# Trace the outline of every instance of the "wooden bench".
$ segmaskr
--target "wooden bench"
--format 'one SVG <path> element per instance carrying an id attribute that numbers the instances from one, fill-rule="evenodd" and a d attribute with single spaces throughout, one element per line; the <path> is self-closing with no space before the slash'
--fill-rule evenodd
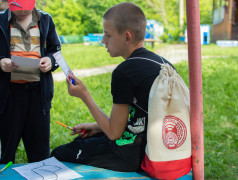
<path id="1" fill-rule="evenodd" d="M 90 166 L 72 163 L 65 162 L 61 162 L 69 168 L 72 169 L 84 177 L 78 179 L 89 180 L 117 180 L 121 179 L 125 180 L 134 179 L 147 180 L 152 179 L 150 180 L 155 180 L 155 178 L 152 178 L 148 176 L 149 175 L 144 172 L 120 172 L 108 170 L 102 168 L 98 168 Z M 21 166 L 27 164 L 13 164 L 13 165 L 6 169 L 1 173 L 0 174 L 0 179 L 13 180 L 25 180 L 25 178 L 23 177 L 14 170 L 12 168 Z M 192 173 L 190 173 L 178 179 L 179 180 L 192 180 Z M 4 167 L 6 165 L 0 165 L 0 169 Z"/>
<path id="2" fill-rule="evenodd" d="M 154 48 L 154 44 L 155 42 L 159 42 L 161 40 L 157 39 L 145 39 L 145 44 L 148 43 L 150 43 L 152 48 Z"/>

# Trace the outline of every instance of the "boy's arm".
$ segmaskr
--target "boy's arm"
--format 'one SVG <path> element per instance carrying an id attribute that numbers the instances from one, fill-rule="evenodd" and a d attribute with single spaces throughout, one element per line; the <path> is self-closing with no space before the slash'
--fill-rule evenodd
<path id="1" fill-rule="evenodd" d="M 80 136 L 81 138 L 85 138 L 94 136 L 99 133 L 102 133 L 103 132 L 100 127 L 99 127 L 97 123 L 82 123 L 80 124 L 79 124 L 73 127 L 73 131 L 75 131 L 70 134 L 72 135 L 76 135 L 76 134 Z"/>
<path id="2" fill-rule="evenodd" d="M 120 138 L 124 132 L 127 124 L 129 113 L 129 105 L 127 104 L 113 104 L 110 117 L 109 117 L 100 109 L 91 96 L 89 92 L 83 82 L 78 79 L 74 76 L 71 78 L 75 79 L 75 81 L 76 85 L 72 85 L 71 83 L 67 82 L 68 84 L 68 90 L 69 94 L 73 96 L 78 97 L 85 103 L 96 121 L 98 125 L 107 136 L 110 140 L 115 140 Z"/>
<path id="3" fill-rule="evenodd" d="M 129 112 L 129 105 L 127 104 L 113 104 L 110 117 L 109 117 L 100 109 L 92 98 L 88 96 L 85 100 L 83 100 L 85 104 L 86 104 L 94 118 L 98 125 L 100 127 L 110 140 L 116 140 L 120 138 L 123 134 L 125 130 L 127 124 Z"/>
<path id="4" fill-rule="evenodd" d="M 55 27 L 55 25 L 51 17 L 49 19 L 49 29 L 47 37 L 47 42 L 46 40 L 47 44 L 46 46 L 47 50 L 47 55 L 45 55 L 51 59 L 51 71 L 53 71 L 57 69 L 59 67 L 57 63 L 56 65 L 55 57 L 54 59 L 53 54 L 61 49 L 61 43 Z"/>

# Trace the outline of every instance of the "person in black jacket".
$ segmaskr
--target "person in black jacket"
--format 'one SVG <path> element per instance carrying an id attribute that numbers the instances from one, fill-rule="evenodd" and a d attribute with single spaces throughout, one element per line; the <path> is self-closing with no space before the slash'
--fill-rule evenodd
<path id="1" fill-rule="evenodd" d="M 50 115 L 51 101 L 53 97 L 53 80 L 51 72 L 58 68 L 58 66 L 54 59 L 53 54 L 61 49 L 61 44 L 52 19 L 50 15 L 35 8 L 35 0 L 27 0 L 23 1 L 17 0 L 7 0 L 10 8 L 0 13 L 0 124 L 1 158 L 0 163 L 6 163 L 10 161 L 15 161 L 15 152 L 22 137 L 29 162 L 39 161 L 49 157 L 50 153 L 50 145 L 49 141 L 50 129 Z M 40 62 L 38 67 L 30 67 L 18 66 L 11 61 L 12 56 L 20 56 L 25 58 L 25 60 L 32 61 L 39 58 Z"/>

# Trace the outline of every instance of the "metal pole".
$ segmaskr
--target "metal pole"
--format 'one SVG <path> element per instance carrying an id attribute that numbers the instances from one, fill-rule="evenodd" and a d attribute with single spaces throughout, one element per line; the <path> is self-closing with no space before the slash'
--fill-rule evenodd
<path id="1" fill-rule="evenodd" d="M 199 0 L 186 0 L 187 24 L 188 48 L 189 72 L 189 76 L 190 98 L 190 112 L 191 126 L 192 148 L 192 160 L 193 176 L 195 180 L 204 180 L 204 159 L 203 124 L 203 107 L 202 84 L 202 79 L 201 56 L 201 50 L 200 27 L 200 17 L 199 4 Z"/>

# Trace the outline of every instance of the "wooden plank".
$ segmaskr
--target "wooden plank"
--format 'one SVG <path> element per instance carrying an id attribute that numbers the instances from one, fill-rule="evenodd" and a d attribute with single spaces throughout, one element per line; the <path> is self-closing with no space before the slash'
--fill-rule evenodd
<path id="1" fill-rule="evenodd" d="M 161 40 L 157 39 L 145 39 L 145 42 L 159 42 Z"/>
<path id="2" fill-rule="evenodd" d="M 77 172 L 84 177 L 78 179 L 98 180 L 113 180 L 117 179 L 130 180 L 132 179 L 137 180 L 154 180 L 156 179 L 149 176 L 144 172 L 120 172 L 108 170 L 102 168 L 98 168 L 90 166 L 72 163 L 64 162 L 62 162 L 63 164 Z M 6 169 L 1 173 L 0 174 L 0 179 L 15 180 L 25 180 L 25 178 L 23 177 L 14 170 L 12 168 L 21 166 L 27 164 L 13 164 L 12 166 Z M 189 173 L 189 174 L 178 179 L 179 180 L 192 180 L 192 173 Z M 0 165 L 0 169 L 4 167 L 6 165 Z"/>
<path id="3" fill-rule="evenodd" d="M 148 41 L 151 45 L 153 49 L 154 46 L 154 43 L 157 42 L 161 41 L 158 39 L 145 39 L 145 45 Z"/>

